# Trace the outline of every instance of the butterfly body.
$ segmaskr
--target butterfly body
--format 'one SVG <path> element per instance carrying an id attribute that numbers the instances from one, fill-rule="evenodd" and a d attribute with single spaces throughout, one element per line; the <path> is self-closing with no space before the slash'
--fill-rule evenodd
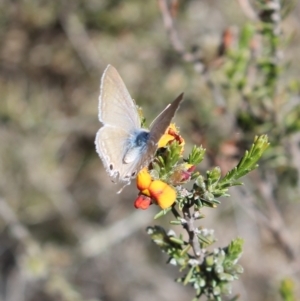
<path id="1" fill-rule="evenodd" d="M 108 65 L 102 76 L 101 83 L 99 101 L 99 120 L 103 123 L 103 127 L 98 131 L 95 141 L 96 149 L 103 162 L 105 168 L 114 182 L 119 181 L 124 183 L 130 183 L 131 178 L 134 178 L 138 172 L 152 161 L 160 138 L 165 132 L 182 100 L 183 94 L 179 96 L 170 104 L 165 109 L 152 123 L 149 130 L 143 129 L 141 126 L 140 118 L 135 104 L 131 97 L 125 85 L 117 71 L 113 66 Z"/>
<path id="2" fill-rule="evenodd" d="M 136 160 L 138 156 L 147 150 L 147 148 L 149 140 L 149 131 L 145 130 L 138 130 L 131 134 L 128 139 L 126 145 L 127 145 L 127 149 L 123 159 L 123 162 L 126 164 L 130 163 Z"/>

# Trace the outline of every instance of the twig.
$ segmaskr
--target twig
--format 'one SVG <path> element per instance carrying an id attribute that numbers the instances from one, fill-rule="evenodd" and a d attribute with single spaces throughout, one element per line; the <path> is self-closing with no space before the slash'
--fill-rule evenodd
<path id="1" fill-rule="evenodd" d="M 298 258 L 292 244 L 291 239 L 281 214 L 278 209 L 276 205 L 276 201 L 273 194 L 273 188 L 271 187 L 276 187 L 275 183 L 270 174 L 268 174 L 266 180 L 257 181 L 256 185 L 267 206 L 268 210 L 268 220 L 264 224 L 268 227 L 272 234 L 275 239 L 279 244 L 288 258 L 294 261 Z"/>
<path id="2" fill-rule="evenodd" d="M 1 217 L 9 227 L 10 230 L 14 238 L 23 243 L 24 244 L 26 244 L 31 237 L 31 236 L 28 230 L 21 224 L 12 208 L 10 207 L 6 201 L 6 200 L 1 197 L 0 198 L 0 215 Z"/>
<path id="3" fill-rule="evenodd" d="M 102 70 L 102 68 L 99 57 L 100 57 L 98 52 L 95 46 L 91 40 L 84 26 L 80 20 L 75 13 L 68 10 L 60 16 L 60 21 L 62 26 L 69 40 L 73 46 L 79 57 L 87 70 L 97 69 L 95 70 Z"/>
<path id="4" fill-rule="evenodd" d="M 297 254 L 293 248 L 291 240 L 282 217 L 276 205 L 276 202 L 272 190 L 273 184 L 269 176 L 267 180 L 257 179 L 257 173 L 252 177 L 258 190 L 257 194 L 263 199 L 263 203 L 267 205 L 267 212 L 263 213 L 261 209 L 254 206 L 247 206 L 248 212 L 250 216 L 254 219 L 256 219 L 268 229 L 274 238 L 278 243 L 280 247 L 284 252 L 287 258 L 295 262 L 300 261 L 296 254 Z M 245 199 L 245 196 L 241 197 L 246 200 L 251 201 L 252 204 L 256 204 L 256 202 L 253 198 L 252 194 L 249 194 Z M 236 190 L 236 192 L 242 193 L 241 189 Z M 243 208 L 247 208 L 244 205 Z"/>
<path id="5" fill-rule="evenodd" d="M 250 20 L 257 21 L 258 19 L 258 17 L 255 11 L 252 7 L 248 0 L 237 0 L 240 6 L 244 13 Z"/>
<path id="6" fill-rule="evenodd" d="M 181 57 L 185 62 L 192 63 L 196 72 L 200 73 L 203 77 L 206 83 L 211 90 L 215 101 L 216 105 L 219 106 L 225 107 L 226 102 L 222 95 L 220 91 L 214 83 L 211 78 L 207 66 L 202 62 L 202 57 L 186 50 L 183 44 L 175 27 L 171 13 L 168 7 L 167 0 L 158 0 L 158 4 L 163 18 L 164 25 L 168 34 L 171 44 L 174 49 Z"/>
<path id="7" fill-rule="evenodd" d="M 49 262 L 47 257 L 44 257 L 43 251 L 39 243 L 37 243 L 25 226 L 19 221 L 17 216 L 13 210 L 6 201 L 5 199 L 0 197 L 0 215 L 5 222 L 8 226 L 14 238 L 20 242 L 25 249 L 25 254 L 30 257 L 34 258 L 39 262 L 44 264 L 47 275 L 46 284 L 46 289 L 50 294 L 55 296 L 59 295 L 64 296 L 70 291 L 74 292 L 75 290 L 71 283 L 64 277 L 63 273 L 58 273 L 56 269 L 49 269 L 51 262 Z M 64 284 L 62 287 L 61 285 L 55 286 L 53 285 L 59 276 L 60 284 L 63 280 Z M 29 281 L 28 280 L 25 275 L 22 271 L 20 280 L 23 282 Z M 44 274 L 39 275 L 36 270 L 34 270 L 35 275 L 37 281 L 39 276 L 44 276 Z M 77 294 L 76 300 L 83 300 L 80 294 Z M 25 272 L 29 272 L 26 270 L 25 271 L 23 264 L 21 266 Z M 30 267 L 25 267 L 30 269 L 28 270 L 31 272 Z M 34 279 L 30 279 L 31 282 Z"/>
<path id="8" fill-rule="evenodd" d="M 298 189 L 297 189 L 299 194 L 300 182 L 300 156 L 299 149 L 300 137 L 300 133 L 298 132 L 291 136 L 287 143 L 287 144 L 286 148 L 288 149 L 288 153 L 290 154 L 292 162 L 293 162 L 293 167 L 295 167 L 297 171 L 298 175 L 297 185 Z M 297 98 L 298 100 L 299 102 L 299 98 Z"/>
<path id="9" fill-rule="evenodd" d="M 196 71 L 200 73 L 202 73 L 204 69 L 204 65 L 201 61 L 201 58 L 197 56 L 191 52 L 186 51 L 185 47 L 184 46 L 179 37 L 178 33 L 175 28 L 172 16 L 168 7 L 167 2 L 166 0 L 158 0 L 158 4 L 161 12 L 162 14 L 164 25 L 166 29 L 169 36 L 170 41 L 174 49 L 177 53 L 181 55 L 181 56 L 184 61 L 193 63 Z"/>
<path id="10" fill-rule="evenodd" d="M 174 206 L 172 208 L 172 212 L 176 219 L 181 219 L 183 228 L 187 231 L 189 239 L 189 244 L 192 246 L 194 254 L 197 259 L 200 259 L 200 263 L 202 261 L 202 257 L 203 253 L 201 250 L 198 238 L 196 234 L 197 230 L 199 230 L 195 226 L 195 220 L 194 216 L 191 216 L 189 207 L 184 207 L 182 211 L 184 216 L 182 219 L 181 215 L 178 212 Z"/>

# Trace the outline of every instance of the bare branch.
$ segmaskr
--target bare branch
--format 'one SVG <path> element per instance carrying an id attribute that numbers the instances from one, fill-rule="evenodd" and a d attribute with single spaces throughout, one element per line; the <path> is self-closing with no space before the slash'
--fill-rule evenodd
<path id="1" fill-rule="evenodd" d="M 248 0 L 237 0 L 240 6 L 244 13 L 250 20 L 257 21 L 258 19 L 258 17 L 255 11 L 252 7 Z"/>
<path id="2" fill-rule="evenodd" d="M 272 187 L 276 187 L 274 181 L 270 175 L 267 175 L 267 179 L 263 179 L 256 174 L 252 174 L 252 178 L 258 191 L 255 195 L 259 195 L 262 199 L 266 207 L 265 213 L 259 208 L 256 207 L 256 201 L 252 193 L 247 194 L 247 198 L 245 195 L 239 197 L 247 200 L 247 204 L 244 203 L 242 207 L 247 209 L 247 213 L 254 219 L 259 221 L 262 225 L 268 229 L 281 249 L 283 250 L 287 258 L 295 262 L 300 261 L 293 247 L 292 241 L 281 214 L 277 207 Z M 243 187 L 238 188 L 240 189 L 235 190 L 235 193 L 242 194 Z"/>
<path id="3" fill-rule="evenodd" d="M 186 50 L 183 44 L 175 27 L 171 13 L 168 7 L 167 0 L 158 0 L 158 4 L 163 18 L 164 25 L 168 34 L 171 44 L 174 49 L 181 57 L 185 62 L 192 63 L 196 72 L 200 73 L 203 77 L 206 83 L 211 90 L 215 101 L 215 105 L 224 107 L 226 103 L 220 91 L 211 78 L 207 66 L 202 62 L 202 57 Z"/>
<path id="4" fill-rule="evenodd" d="M 265 224 L 269 229 L 275 239 L 279 244 L 288 258 L 292 260 L 296 260 L 297 256 L 295 251 L 293 247 L 292 241 L 281 214 L 277 207 L 275 199 L 273 193 L 273 187 L 277 187 L 275 186 L 274 179 L 269 173 L 266 180 L 257 181 L 257 185 L 259 192 L 264 199 L 267 206 L 268 212 L 268 220 Z"/>
<path id="5" fill-rule="evenodd" d="M 26 227 L 21 224 L 12 208 L 9 205 L 6 201 L 6 200 L 1 197 L 0 198 L 0 215 L 1 217 L 9 227 L 10 230 L 14 238 L 23 243 L 26 244 L 31 235 L 30 234 Z"/>
<path id="6" fill-rule="evenodd" d="M 83 64 L 87 70 L 97 69 L 95 70 L 103 70 L 99 58 L 99 53 L 96 48 L 89 36 L 84 26 L 76 14 L 69 11 L 61 15 L 60 20 L 62 26 L 70 42 L 77 53 Z"/>
<path id="7" fill-rule="evenodd" d="M 166 0 L 158 0 L 158 4 L 161 12 L 162 14 L 164 25 L 166 29 L 169 36 L 170 41 L 174 49 L 177 53 L 181 55 L 182 59 L 187 62 L 192 62 L 194 65 L 196 70 L 200 73 L 202 73 L 204 69 L 204 65 L 201 61 L 201 58 L 200 58 L 191 52 L 187 51 L 184 46 L 180 39 L 177 31 L 175 28 L 172 16 L 170 11 Z"/>
<path id="8" fill-rule="evenodd" d="M 191 216 L 189 208 L 185 206 L 183 209 L 184 220 L 187 222 L 182 226 L 186 229 L 189 237 L 189 242 L 192 247 L 196 258 L 201 258 L 201 262 L 202 260 L 201 255 L 203 255 L 203 253 L 200 247 L 199 241 L 197 236 L 196 233 L 197 227 L 195 227 L 195 219 Z"/>

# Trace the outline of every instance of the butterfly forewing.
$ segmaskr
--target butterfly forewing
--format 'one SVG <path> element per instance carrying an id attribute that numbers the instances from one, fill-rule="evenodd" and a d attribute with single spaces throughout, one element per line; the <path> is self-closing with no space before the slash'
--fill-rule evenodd
<path id="1" fill-rule="evenodd" d="M 116 69 L 112 66 L 108 65 L 102 76 L 101 83 L 99 101 L 99 120 L 105 125 L 111 125 L 117 127 L 124 128 L 128 130 L 138 128 L 140 127 L 140 120 L 138 112 L 134 102 L 131 97 L 124 83 Z"/>
<path id="2" fill-rule="evenodd" d="M 157 144 L 159 140 L 165 132 L 170 124 L 180 104 L 183 99 L 183 93 L 182 93 L 157 116 L 150 126 L 150 130 L 149 143 L 153 143 Z"/>

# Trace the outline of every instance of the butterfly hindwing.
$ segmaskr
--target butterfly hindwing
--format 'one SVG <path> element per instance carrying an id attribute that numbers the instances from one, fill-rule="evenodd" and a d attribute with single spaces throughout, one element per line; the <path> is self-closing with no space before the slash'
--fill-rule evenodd
<path id="1" fill-rule="evenodd" d="M 137 133 L 143 133 L 147 131 L 142 130 L 130 133 L 122 129 L 106 125 L 99 130 L 96 136 L 95 145 L 96 143 L 96 149 L 103 162 L 105 168 L 113 181 L 129 182 L 131 178 L 135 177 L 137 172 L 147 164 L 147 158 L 148 145 L 146 140 L 141 143 L 136 143 L 138 135 Z"/>
<path id="2" fill-rule="evenodd" d="M 121 176 L 123 163 L 122 161 L 125 154 L 124 150 L 126 146 L 126 138 L 129 134 L 128 132 L 119 128 L 114 127 L 106 125 L 105 124 L 97 133 L 95 142 L 96 146 L 96 150 L 100 157 L 103 163 L 106 170 L 110 176 L 114 180 L 116 180 Z"/>

